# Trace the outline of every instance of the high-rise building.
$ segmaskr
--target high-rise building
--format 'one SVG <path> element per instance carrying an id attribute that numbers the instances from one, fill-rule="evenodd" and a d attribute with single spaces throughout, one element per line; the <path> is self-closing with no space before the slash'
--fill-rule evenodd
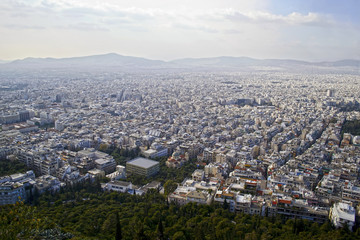
<path id="1" fill-rule="evenodd" d="M 25 122 L 25 121 L 30 119 L 30 112 L 27 110 L 22 110 L 24 111 L 20 111 L 19 114 L 20 122 Z"/>

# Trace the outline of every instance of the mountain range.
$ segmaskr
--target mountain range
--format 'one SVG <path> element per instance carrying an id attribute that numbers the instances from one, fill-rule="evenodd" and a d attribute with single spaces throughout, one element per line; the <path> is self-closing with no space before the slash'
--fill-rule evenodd
<path id="1" fill-rule="evenodd" d="M 359 72 L 360 66 L 360 60 L 345 60 L 329 62 L 311 62 L 287 59 L 257 59 L 246 57 L 224 57 L 202 58 L 187 58 L 170 61 L 153 60 L 137 57 L 125 56 L 113 53 L 108 54 L 87 56 L 83 57 L 61 58 L 27 58 L 10 62 L 0 62 L 0 69 L 10 69 L 14 70 L 19 69 L 95 69 L 101 69 L 105 70 L 110 69 L 125 70 L 163 70 L 167 69 L 180 70 L 229 70 L 233 71 L 250 70 L 280 70 L 319 69 L 325 70 L 338 69 Z"/>

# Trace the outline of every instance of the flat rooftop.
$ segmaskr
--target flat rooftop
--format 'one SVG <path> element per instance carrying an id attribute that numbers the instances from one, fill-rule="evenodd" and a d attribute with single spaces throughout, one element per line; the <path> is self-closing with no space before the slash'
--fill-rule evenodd
<path id="1" fill-rule="evenodd" d="M 158 164 L 159 164 L 159 162 L 145 158 L 141 157 L 138 157 L 134 159 L 127 162 L 127 164 L 129 164 L 144 168 L 149 168 L 154 166 Z"/>

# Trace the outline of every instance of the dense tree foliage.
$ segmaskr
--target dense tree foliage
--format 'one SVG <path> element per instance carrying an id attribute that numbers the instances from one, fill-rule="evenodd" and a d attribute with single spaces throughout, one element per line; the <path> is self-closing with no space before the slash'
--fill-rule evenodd
<path id="1" fill-rule="evenodd" d="M 16 173 L 22 173 L 27 171 L 28 170 L 27 166 L 23 163 L 22 163 L 17 160 L 11 161 L 7 159 L 1 159 L 0 162 L 0 177 L 3 176 L 10 175 Z"/>
<path id="2" fill-rule="evenodd" d="M 100 144 L 99 148 L 98 150 L 109 154 L 113 157 L 117 163 L 117 164 L 125 166 L 127 161 L 128 161 L 140 155 L 140 148 L 136 148 L 131 150 L 120 148 L 122 149 L 113 146 L 113 145 Z"/>
<path id="3" fill-rule="evenodd" d="M 28 206 L 21 202 L 11 205 L 1 206 L 0 211 L 0 238 L 8 240 L 17 239 L 69 239 L 73 237 L 72 234 L 63 232 L 53 221 L 46 217 L 44 217 L 39 213 L 35 207 Z"/>
<path id="4" fill-rule="evenodd" d="M 41 196 L 37 208 L 20 204 L 0 207 L 1 225 L 1 234 L 8 234 L 3 236 L 12 236 L 1 239 L 14 239 L 14 236 L 31 236 L 32 229 L 38 233 L 44 232 L 46 228 L 62 237 L 52 239 L 66 239 L 67 234 L 72 234 L 74 239 L 204 239 L 332 239 L 360 239 L 360 231 L 356 230 L 353 234 L 348 229 L 334 229 L 329 222 L 321 225 L 305 220 L 297 219 L 287 220 L 279 218 L 270 218 L 232 213 L 218 205 L 198 205 L 194 203 L 190 203 L 184 206 L 178 206 L 165 200 L 164 196 L 152 190 L 143 196 L 139 196 L 114 192 L 101 192 L 98 187 L 83 189 L 79 191 L 75 190 L 54 194 L 46 194 Z M 27 227 L 18 227 L 16 221 L 23 221 L 19 224 Z M 31 221 L 29 219 L 38 219 L 39 223 Z M 19 214 L 12 214 L 16 211 L 25 213 Z M 14 216 L 19 220 L 13 220 Z"/>
<path id="5" fill-rule="evenodd" d="M 349 133 L 356 136 L 359 135 L 360 135 L 360 120 L 355 120 L 353 121 L 346 121 L 342 127 L 341 133 L 342 137 L 344 133 Z"/>

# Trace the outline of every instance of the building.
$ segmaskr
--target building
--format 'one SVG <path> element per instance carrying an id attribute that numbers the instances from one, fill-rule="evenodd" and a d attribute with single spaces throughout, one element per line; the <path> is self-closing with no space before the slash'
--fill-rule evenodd
<path id="1" fill-rule="evenodd" d="M 22 110 L 24 111 L 20 111 L 19 114 L 19 118 L 20 122 L 25 122 L 30 119 L 30 112 L 27 110 Z"/>
<path id="2" fill-rule="evenodd" d="M 193 202 L 201 204 L 211 204 L 214 198 L 216 191 L 218 187 L 217 185 L 212 183 L 208 183 L 204 181 L 199 182 L 189 179 L 185 179 L 182 184 L 183 185 L 178 186 L 177 189 L 168 196 L 168 200 L 176 203 L 180 205 L 183 205 L 189 202 Z"/>
<path id="3" fill-rule="evenodd" d="M 20 117 L 19 113 L 10 113 L 12 114 L 8 114 L 2 115 L 0 117 L 0 123 L 5 124 L 10 124 L 15 123 L 20 121 Z"/>
<path id="4" fill-rule="evenodd" d="M 360 188 L 351 184 L 346 184 L 346 185 L 342 187 L 342 198 L 349 201 L 356 203 L 359 203 L 360 201 Z"/>
<path id="5" fill-rule="evenodd" d="M 47 191 L 52 192 L 56 192 L 60 190 L 60 188 L 65 186 L 66 184 L 59 181 L 56 177 L 49 175 L 44 175 L 39 177 L 35 180 L 36 182 L 35 187 L 40 194 L 41 194 Z"/>
<path id="6" fill-rule="evenodd" d="M 126 170 L 124 166 L 118 165 L 116 167 L 116 171 L 106 175 L 106 177 L 110 179 L 110 180 L 114 180 L 125 179 L 126 177 Z"/>
<path id="7" fill-rule="evenodd" d="M 352 230 L 352 228 L 355 224 L 355 208 L 346 203 L 340 202 L 339 203 L 335 203 L 331 209 L 330 208 L 330 213 L 329 217 L 334 226 L 338 228 L 339 227 L 343 227 L 346 223 L 350 230 Z"/>
<path id="8" fill-rule="evenodd" d="M 126 172 L 129 174 L 135 174 L 144 176 L 148 177 L 154 175 L 159 172 L 159 162 L 144 158 L 140 157 L 138 157 L 126 163 Z"/>
<path id="9" fill-rule="evenodd" d="M 172 154 L 171 158 L 170 156 L 166 162 L 166 166 L 172 168 L 178 168 L 182 166 L 188 159 L 188 155 L 186 158 L 187 153 L 184 154 L 186 155 L 181 155 L 180 151 L 176 151 Z"/>
<path id="10" fill-rule="evenodd" d="M 105 184 L 104 190 L 113 191 L 123 192 L 124 193 L 129 191 L 127 190 L 133 189 L 132 183 L 131 182 L 117 181 L 111 181 Z"/>
<path id="11" fill-rule="evenodd" d="M 143 152 L 143 155 L 150 158 L 154 158 L 163 157 L 168 155 L 168 149 L 166 148 L 161 148 L 157 149 L 149 149 Z"/>
<path id="12" fill-rule="evenodd" d="M 88 171 L 89 174 L 93 176 L 93 178 L 98 178 L 105 177 L 105 172 L 103 170 L 97 169 L 92 169 Z"/>
<path id="13" fill-rule="evenodd" d="M 204 176 L 205 176 L 204 170 L 198 169 L 196 169 L 192 174 L 192 180 L 200 182 L 204 180 Z"/>
<path id="14" fill-rule="evenodd" d="M 5 183 L 0 183 L 0 205 L 13 204 L 17 203 L 15 202 L 26 200 L 26 194 L 25 187 L 22 183 L 16 182 L 3 182 Z"/>
<path id="15" fill-rule="evenodd" d="M 9 176 L 1 177 L 0 180 L 0 205 L 10 204 L 14 204 L 19 201 L 23 201 L 27 199 L 27 190 L 31 189 L 32 184 L 34 184 L 35 175 L 33 171 L 28 171 L 25 173 L 21 173 L 13 174 Z"/>
<path id="16" fill-rule="evenodd" d="M 285 218 L 285 219 L 298 218 L 306 219 L 320 223 L 324 223 L 328 218 L 329 214 L 326 208 L 310 206 L 306 200 L 300 199 L 293 199 L 292 197 L 279 195 L 280 196 L 273 196 L 272 200 L 267 202 L 267 211 L 266 215 L 270 217 L 281 216 Z"/>
<path id="17" fill-rule="evenodd" d="M 114 159 L 110 158 L 111 159 L 96 159 L 95 162 L 96 168 L 102 170 L 107 174 L 114 172 L 116 169 L 116 163 Z"/>

